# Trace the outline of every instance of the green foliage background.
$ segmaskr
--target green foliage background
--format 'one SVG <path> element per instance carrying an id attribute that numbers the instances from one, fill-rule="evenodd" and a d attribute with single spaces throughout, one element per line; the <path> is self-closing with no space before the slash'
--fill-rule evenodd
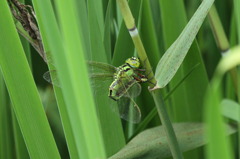
<path id="1" fill-rule="evenodd" d="M 34 0 L 24 2 L 33 6 L 37 16 L 37 20 L 46 53 L 52 56 L 55 66 L 59 73 L 59 79 L 63 87 L 59 88 L 50 86 L 42 77 L 43 73 L 47 71 L 47 66 L 36 52 L 25 39 L 18 35 L 13 18 L 5 0 L 1 0 L 0 5 L 0 66 L 1 70 L 0 81 L 0 158 L 8 159 L 17 158 L 21 159 L 34 158 L 109 158 L 126 158 L 123 153 L 117 153 L 133 138 L 143 130 L 162 125 L 156 112 L 154 101 L 147 88 L 147 84 L 143 84 L 142 94 L 136 99 L 141 109 L 143 121 L 136 125 L 123 121 L 113 113 L 107 103 L 108 98 L 100 95 L 109 90 L 91 87 L 85 62 L 87 60 L 91 60 L 103 62 L 118 66 L 124 63 L 125 59 L 137 55 L 131 38 L 124 23 L 116 1 L 112 0 L 78 0 L 60 1 Z M 208 123 L 208 131 L 188 136 L 194 144 L 190 145 L 190 140 L 183 140 L 185 130 L 181 128 L 176 128 L 179 135 L 180 146 L 183 151 L 184 158 L 190 159 L 239 158 L 238 149 L 239 143 L 235 141 L 239 135 L 232 135 L 232 144 L 225 136 L 225 129 L 224 124 L 229 123 L 236 125 L 240 120 L 235 118 L 231 118 L 238 109 L 240 96 L 239 71 L 236 66 L 240 63 L 237 57 L 235 63 L 230 59 L 227 63 L 234 63 L 232 67 L 221 63 L 221 52 L 231 49 L 239 44 L 240 34 L 240 0 L 229 1 L 225 0 L 214 2 L 221 24 L 212 23 L 211 17 L 206 18 L 179 69 L 168 85 L 161 90 L 165 100 L 166 107 L 172 123 L 185 122 L 201 122 Z M 201 0 L 129 0 L 129 5 L 154 72 L 158 72 L 157 66 L 162 56 L 178 37 L 201 3 Z M 157 147 L 153 144 L 156 155 L 145 147 L 143 151 L 136 148 L 135 158 L 169 157 L 171 150 Z M 158 136 L 163 145 L 168 146 L 166 137 Z M 211 143 L 206 147 L 205 136 Z M 136 145 L 147 142 L 139 139 Z M 204 127 L 198 125 L 199 131 L 203 131 Z M 222 116 L 220 105 L 225 108 Z M 231 120 L 223 121 L 223 115 Z M 126 153 L 134 149 L 126 147 Z M 160 152 L 170 151 L 168 156 Z M 230 101 L 221 103 L 225 97 Z M 233 51 L 239 54 L 239 48 Z M 141 139 L 150 137 L 146 134 Z M 218 19 L 216 14 L 212 19 Z M 53 70 L 53 65 L 48 67 Z M 224 32 L 220 33 L 222 27 Z"/>

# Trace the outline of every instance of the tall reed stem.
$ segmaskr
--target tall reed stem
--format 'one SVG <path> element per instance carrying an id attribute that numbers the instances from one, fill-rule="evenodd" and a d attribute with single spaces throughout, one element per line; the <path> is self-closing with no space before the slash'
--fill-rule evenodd
<path id="1" fill-rule="evenodd" d="M 149 77 L 149 87 L 152 88 L 157 85 L 155 77 L 153 73 L 152 68 L 149 61 L 145 50 L 143 44 L 139 35 L 138 30 L 135 24 L 135 22 L 128 4 L 126 0 L 117 0 L 117 2 L 119 6 L 124 20 L 127 28 L 131 36 L 136 49 L 141 62 L 145 66 L 146 70 L 146 72 L 149 72 L 148 79 Z M 171 152 L 174 158 L 175 159 L 181 159 L 183 158 L 177 139 L 170 120 L 165 107 L 165 104 L 162 97 L 161 93 L 159 89 L 156 89 L 152 91 L 152 95 L 154 99 L 158 112 L 160 118 L 163 125 L 164 126 L 168 141 Z"/>

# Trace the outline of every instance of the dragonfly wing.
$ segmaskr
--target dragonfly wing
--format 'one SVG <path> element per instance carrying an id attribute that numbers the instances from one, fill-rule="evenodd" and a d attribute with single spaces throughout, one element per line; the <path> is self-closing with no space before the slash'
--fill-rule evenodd
<path id="1" fill-rule="evenodd" d="M 128 89 L 127 93 L 124 94 L 125 97 L 134 98 L 140 95 L 142 88 L 140 84 L 136 82 Z"/>
<path id="2" fill-rule="evenodd" d="M 87 61 L 87 64 L 90 69 L 91 72 L 101 72 L 103 71 L 108 72 L 115 73 L 117 68 L 109 64 L 95 61 Z M 52 65 L 55 66 L 53 62 L 52 55 L 51 56 L 50 52 L 46 55 L 47 57 L 47 63 Z M 103 70 L 101 71 L 98 70 Z"/>
<path id="3" fill-rule="evenodd" d="M 141 112 L 138 106 L 134 100 L 133 97 L 134 97 L 138 96 L 141 91 L 141 86 L 137 83 L 134 82 L 136 81 L 130 81 L 126 83 L 126 81 L 123 82 L 123 81 L 119 79 L 118 82 L 119 86 L 118 87 L 119 92 L 124 92 L 124 93 L 117 102 L 118 103 L 118 107 L 114 107 L 112 108 L 114 112 L 115 112 L 123 119 L 128 121 L 132 123 L 139 123 L 141 119 Z M 131 87 L 131 91 L 129 93 L 129 88 L 127 87 Z M 133 93 L 136 91 L 137 91 L 137 93 Z M 131 84 L 132 82 L 133 84 L 133 85 Z"/>
<path id="4" fill-rule="evenodd" d="M 141 112 L 138 106 L 133 100 L 134 99 L 132 99 L 125 97 L 120 97 L 122 98 L 117 101 L 118 106 L 114 105 L 111 105 L 112 108 L 111 109 L 116 113 L 123 119 L 132 123 L 136 124 L 140 122 L 141 120 Z"/>
<path id="5" fill-rule="evenodd" d="M 56 85 L 54 86 L 60 87 L 60 84 L 58 79 L 57 72 L 56 70 L 51 70 L 49 71 L 48 71 L 43 74 L 43 78 L 48 82 L 51 84 Z"/>
<path id="6" fill-rule="evenodd" d="M 118 101 L 119 113 L 120 111 L 121 116 L 120 116 L 121 118 L 133 123 L 135 123 L 135 124 L 140 122 L 141 120 L 141 113 L 140 109 L 133 99 L 131 98 L 122 97 L 121 100 Z"/>
<path id="7" fill-rule="evenodd" d="M 87 63 L 89 67 L 89 72 L 92 73 L 97 73 L 101 72 L 110 73 L 114 74 L 117 70 L 117 68 L 109 64 L 99 62 L 95 61 L 87 61 Z"/>
<path id="8" fill-rule="evenodd" d="M 87 61 L 87 63 L 89 67 L 90 78 L 100 78 L 109 77 L 113 77 L 115 72 L 117 71 L 117 68 L 109 64 L 104 63 L 95 61 Z M 48 53 L 47 56 L 47 62 L 52 65 L 55 66 L 51 57 L 50 53 Z"/>
<path id="9" fill-rule="evenodd" d="M 111 73 L 93 73 L 89 75 L 90 77 L 90 79 L 95 80 L 113 80 L 114 75 Z"/>
<path id="10" fill-rule="evenodd" d="M 93 88 L 97 88 L 102 86 L 104 83 L 108 83 L 108 87 L 112 81 L 113 81 L 115 72 L 116 72 L 116 67 L 113 66 L 108 64 L 94 61 L 87 61 L 89 73 L 89 76 L 91 80 L 92 85 L 93 83 Z"/>
<path id="11" fill-rule="evenodd" d="M 93 73 L 95 74 L 91 74 L 90 77 L 91 81 L 94 81 L 91 83 L 96 83 L 93 85 L 97 86 L 98 85 L 100 86 L 104 83 L 102 82 L 106 82 L 111 83 L 108 81 L 112 81 L 113 79 L 113 74 L 107 73 Z M 43 74 L 43 78 L 48 82 L 51 84 L 55 85 L 56 86 L 60 87 L 60 83 L 57 75 L 57 71 L 55 70 L 51 70 L 49 71 L 48 71 Z M 101 83 L 100 83 L 96 81 L 101 81 Z"/>

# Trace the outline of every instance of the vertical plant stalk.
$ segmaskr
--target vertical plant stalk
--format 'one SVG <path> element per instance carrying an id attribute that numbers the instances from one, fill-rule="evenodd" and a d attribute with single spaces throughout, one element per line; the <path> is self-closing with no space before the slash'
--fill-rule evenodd
<path id="1" fill-rule="evenodd" d="M 134 19 L 128 4 L 126 0 L 117 0 L 117 2 L 119 6 L 124 20 L 127 28 L 133 41 L 139 57 L 141 62 L 145 67 L 147 73 L 149 73 L 148 77 L 150 77 L 149 83 L 151 84 L 150 87 L 151 87 L 155 86 L 156 82 L 156 80 L 153 73 L 152 68 L 149 61 L 147 57 L 147 55 L 141 40 L 139 35 L 138 30 L 136 27 Z"/>
<path id="2" fill-rule="evenodd" d="M 220 48 L 221 54 L 224 57 L 228 52 L 230 48 L 230 46 L 229 42 L 225 33 L 219 17 L 216 9 L 215 5 L 213 5 L 209 13 L 210 24 L 213 31 L 214 37 L 216 41 L 218 47 Z M 235 91 L 236 94 L 238 98 L 238 102 L 239 102 L 240 94 L 239 95 L 240 88 L 239 90 L 240 86 L 238 80 L 240 79 L 239 72 L 239 71 L 236 66 L 230 70 L 230 74 L 232 79 Z M 240 123 L 238 123 L 238 129 L 240 129 Z M 238 133 L 238 136 L 240 136 L 240 133 Z M 234 2 L 236 2 L 235 0 Z M 236 11 L 236 8 L 235 9 Z M 240 112 L 239 113 L 240 115 Z"/>
<path id="3" fill-rule="evenodd" d="M 214 4 L 209 12 L 209 17 L 208 15 L 210 22 L 210 23 L 214 36 L 214 37 L 216 41 L 216 43 L 220 50 L 222 54 L 225 54 L 227 50 L 228 52 L 229 47 L 229 43 L 225 33 L 219 17 L 215 6 Z"/>
<path id="4" fill-rule="evenodd" d="M 146 72 L 150 74 L 148 76 L 149 80 L 149 84 L 150 88 L 152 88 L 157 85 L 156 84 L 156 80 L 152 70 L 152 68 L 149 61 L 145 50 L 138 32 L 138 30 L 136 27 L 135 22 L 130 9 L 126 0 L 117 0 L 117 2 L 119 6 L 124 20 L 127 28 L 131 36 L 136 49 L 141 62 L 145 67 L 146 68 Z M 182 159 L 183 157 L 174 130 L 166 110 L 164 102 L 161 93 L 159 89 L 156 89 L 152 91 L 152 95 L 154 99 L 158 112 L 160 118 L 165 129 L 166 134 L 168 139 L 169 146 L 173 157 L 175 159 Z"/>
<path id="5" fill-rule="evenodd" d="M 214 4 L 209 12 L 209 17 L 210 23 L 217 45 L 219 48 L 223 57 L 227 54 L 230 48 L 230 46 L 229 42 L 225 33 L 219 17 L 216 8 Z M 234 68 L 230 70 L 230 74 L 234 85 L 234 88 L 237 95 L 238 93 L 238 87 L 237 70 L 238 69 Z"/>
<path id="6" fill-rule="evenodd" d="M 240 25 L 240 0 L 235 0 L 233 1 L 234 3 L 234 12 L 237 24 L 236 25 L 238 29 L 237 30 L 238 44 L 240 44 L 240 27 L 239 29 Z"/>
<path id="7" fill-rule="evenodd" d="M 238 122 L 238 150 L 240 150 L 240 126 L 240 122 Z M 240 85 L 238 85 L 238 93 L 237 100 L 238 98 L 238 103 L 240 103 Z M 240 69 L 237 70 L 238 79 L 240 79 Z M 238 112 L 239 116 L 238 114 L 240 120 L 240 111 Z M 240 156 L 240 151 L 239 151 L 238 155 Z"/>
<path id="8" fill-rule="evenodd" d="M 151 92 L 151 93 L 154 99 L 154 101 L 156 105 L 157 111 L 159 115 L 161 121 L 164 127 L 168 142 L 170 150 L 174 159 L 183 159 L 183 157 L 179 144 L 177 140 L 176 135 L 172 126 L 172 124 L 169 117 L 165 107 L 165 103 L 162 95 L 160 91 L 160 89 L 157 89 Z"/>

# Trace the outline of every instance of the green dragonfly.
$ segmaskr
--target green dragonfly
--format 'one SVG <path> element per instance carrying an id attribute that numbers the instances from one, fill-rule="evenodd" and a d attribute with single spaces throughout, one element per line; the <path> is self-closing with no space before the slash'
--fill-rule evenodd
<path id="1" fill-rule="evenodd" d="M 135 102 L 134 102 L 133 98 L 139 95 L 141 91 L 141 86 L 139 83 L 148 81 L 144 75 L 140 74 L 145 71 L 139 69 L 140 63 L 138 58 L 133 57 L 126 60 L 125 64 L 117 67 L 103 63 L 97 62 L 88 62 L 90 70 L 90 75 L 91 79 L 97 83 L 95 79 L 100 79 L 100 83 L 104 81 L 110 81 L 108 91 L 106 88 L 106 92 L 108 92 L 108 96 L 113 100 L 111 101 L 117 101 L 119 106 L 117 107 L 119 108 L 116 112 L 124 119 L 130 121 L 134 123 L 138 123 L 141 118 L 141 113 L 139 108 Z M 16 27 L 18 28 L 18 32 L 26 38 L 38 52 L 45 62 L 52 64 L 47 56 L 44 51 L 40 34 L 36 22 L 35 18 L 35 14 L 32 8 L 28 6 L 22 4 L 17 1 L 9 1 L 11 9 L 13 16 L 17 19 Z M 51 71 L 46 72 L 43 76 L 45 80 L 55 85 L 60 87 L 60 85 L 57 78 L 56 71 L 51 70 Z M 18 12 L 20 7 L 22 14 L 17 15 L 16 12 Z M 33 25 L 24 25 L 31 23 Z M 131 112 L 131 119 L 129 113 L 129 112 Z M 109 78 L 111 80 L 105 80 Z"/>
<path id="2" fill-rule="evenodd" d="M 104 63 L 93 61 L 89 61 L 87 62 L 89 69 L 90 78 L 94 89 L 92 90 L 97 90 L 95 87 L 99 86 L 97 85 L 104 86 L 103 82 L 107 82 L 110 84 L 106 85 L 110 88 L 106 88 L 107 95 L 110 97 L 110 105 L 115 105 L 111 102 L 118 102 L 118 107 L 111 106 L 113 111 L 115 112 L 123 119 L 133 123 L 139 123 L 141 119 L 141 112 L 136 102 L 132 99 L 138 96 L 141 92 L 141 87 L 140 83 L 148 81 L 147 77 L 142 74 L 145 70 L 140 68 L 140 63 L 139 59 L 135 57 L 130 57 L 132 58 L 127 59 L 124 64 L 118 67 L 115 67 L 111 65 Z M 43 78 L 50 83 L 51 83 L 59 87 L 61 87 L 57 78 L 57 74 L 56 70 L 52 70 L 44 73 Z"/>

